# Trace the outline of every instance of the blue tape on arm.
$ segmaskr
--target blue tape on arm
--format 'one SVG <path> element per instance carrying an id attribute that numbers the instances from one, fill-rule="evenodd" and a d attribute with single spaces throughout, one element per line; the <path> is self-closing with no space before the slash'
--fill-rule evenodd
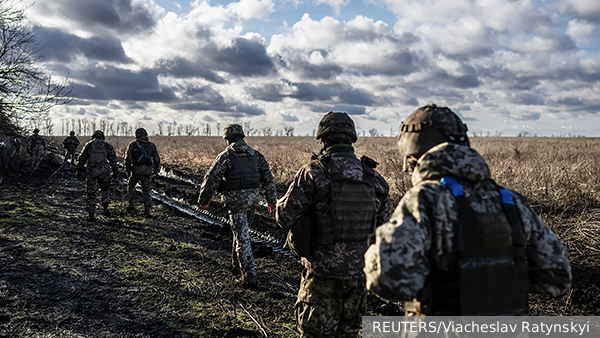
<path id="1" fill-rule="evenodd" d="M 440 182 L 449 188 L 453 196 L 455 196 L 455 197 L 464 195 L 464 192 L 463 185 L 457 182 L 456 178 L 449 176 L 447 176 L 440 179 Z"/>
<path id="2" fill-rule="evenodd" d="M 510 205 L 515 205 L 515 203 L 512 196 L 512 192 L 510 190 L 506 189 L 500 189 L 499 191 L 501 196 L 502 202 L 502 203 Z"/>

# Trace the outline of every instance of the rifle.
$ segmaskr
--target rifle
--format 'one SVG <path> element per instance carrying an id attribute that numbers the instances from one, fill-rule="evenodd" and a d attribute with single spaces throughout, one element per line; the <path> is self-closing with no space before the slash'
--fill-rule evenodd
<path id="1" fill-rule="evenodd" d="M 142 157 L 143 157 L 147 158 L 150 162 L 154 173 L 158 176 L 159 174 L 156 168 L 153 160 L 148 154 L 144 148 L 144 147 L 141 146 L 137 140 L 136 143 L 136 144 L 142 153 L 142 155 L 136 160 L 139 162 L 141 161 Z"/>

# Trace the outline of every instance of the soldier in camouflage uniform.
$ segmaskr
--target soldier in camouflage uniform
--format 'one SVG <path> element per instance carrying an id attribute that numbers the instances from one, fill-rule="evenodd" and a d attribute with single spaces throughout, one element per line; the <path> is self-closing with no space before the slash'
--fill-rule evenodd
<path id="1" fill-rule="evenodd" d="M 269 165 L 262 154 L 246 144 L 243 139 L 245 135 L 242 127 L 238 124 L 229 124 L 224 128 L 223 137 L 229 145 L 223 152 L 219 154 L 206 174 L 201 187 L 198 202 L 202 208 L 207 209 L 213 194 L 218 190 L 221 194 L 222 205 L 228 210 L 233 235 L 232 256 L 232 270 L 235 276 L 241 274 L 241 286 L 249 288 L 257 287 L 257 283 L 254 259 L 252 252 L 248 223 L 254 213 L 255 206 L 259 204 L 259 185 L 263 187 L 268 206 L 269 212 L 274 212 L 277 199 L 275 183 Z"/>
<path id="2" fill-rule="evenodd" d="M 63 141 L 63 146 L 65 150 L 64 160 L 63 162 L 63 166 L 70 160 L 69 168 L 72 169 L 76 164 L 75 159 L 76 161 L 76 151 L 80 143 L 80 142 L 76 136 L 74 131 L 71 131 L 69 136 Z"/>
<path id="3" fill-rule="evenodd" d="M 536 292 L 556 297 L 565 293 L 571 286 L 571 270 L 567 253 L 561 242 L 532 209 L 524 196 L 499 186 L 492 180 L 489 168 L 479 153 L 469 146 L 466 125 L 448 108 L 429 105 L 416 110 L 400 125 L 399 148 L 405 159 L 406 169 L 412 169 L 412 187 L 401 200 L 389 222 L 377 228 L 375 242 L 365 254 L 365 270 L 368 289 L 387 299 L 405 301 L 406 315 L 525 315 L 529 313 L 528 291 Z"/>
<path id="4" fill-rule="evenodd" d="M 18 137 L 13 140 L 6 140 L 0 144 L 0 150 L 1 166 L 3 169 L 11 165 L 12 165 L 14 169 L 15 161 L 18 161 L 21 144 L 21 141 Z"/>
<path id="5" fill-rule="evenodd" d="M 313 156 L 313 160 L 298 171 L 286 194 L 277 205 L 276 220 L 281 227 L 288 230 L 300 223 L 303 217 L 310 214 L 313 233 L 313 253 L 301 259 L 304 267 L 295 308 L 296 325 L 304 337 L 348 337 L 357 336 L 366 307 L 365 277 L 363 272 L 364 254 L 367 249 L 367 239 L 374 229 L 388 220 L 392 212 L 392 204 L 388 191 L 388 184 L 374 169 L 376 162 L 366 157 L 357 160 L 352 144 L 358 140 L 353 120 L 344 112 L 330 112 L 323 117 L 318 127 L 317 138 L 324 144 L 319 156 Z"/>
<path id="6" fill-rule="evenodd" d="M 97 196 L 99 189 L 101 194 L 101 201 L 103 208 L 103 214 L 110 218 L 110 213 L 108 209 L 110 200 L 109 195 L 110 191 L 111 171 L 114 179 L 118 176 L 117 159 L 113 146 L 106 142 L 104 134 L 101 130 L 96 130 L 92 136 L 92 139 L 85 144 L 77 160 L 77 177 L 79 180 L 86 169 L 86 209 L 89 215 L 88 220 L 92 222 L 95 221 L 95 213 Z"/>
<path id="7" fill-rule="evenodd" d="M 128 146 L 125 158 L 125 168 L 129 178 L 127 191 L 128 211 L 134 211 L 135 209 L 133 201 L 135 193 L 135 185 L 141 180 L 144 207 L 146 217 L 151 217 L 150 213 L 152 200 L 150 195 L 152 187 L 152 175 L 156 175 L 159 167 L 160 169 L 160 158 L 155 144 L 149 141 L 147 131 L 143 128 L 138 128 L 135 132 L 136 140 L 130 143 Z"/>
<path id="8" fill-rule="evenodd" d="M 42 150 L 46 150 L 46 143 L 44 138 L 38 134 L 40 130 L 36 128 L 33 132 L 33 135 L 28 139 L 27 146 L 27 153 L 31 156 L 32 160 L 30 166 L 30 170 L 33 170 L 37 166 L 41 159 L 42 155 Z"/>

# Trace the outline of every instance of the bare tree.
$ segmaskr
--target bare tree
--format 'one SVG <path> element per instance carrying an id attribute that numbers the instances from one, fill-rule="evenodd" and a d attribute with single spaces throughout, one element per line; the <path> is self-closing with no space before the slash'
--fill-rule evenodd
<path id="1" fill-rule="evenodd" d="M 378 130 L 375 128 L 373 128 L 369 130 L 370 137 L 371 136 L 373 137 L 378 136 Z"/>
<path id="2" fill-rule="evenodd" d="M 218 122 L 216 124 L 216 134 L 217 136 L 221 134 L 221 124 L 222 123 Z"/>
<path id="3" fill-rule="evenodd" d="M 19 0 L 0 0 L 0 90 L 3 100 L 3 108 L 0 113 L 10 119 L 17 124 L 27 120 L 43 119 L 49 110 L 53 107 L 71 102 L 71 88 L 67 86 L 68 78 L 58 82 L 53 79 L 53 75 L 40 67 L 38 62 L 42 56 L 40 52 L 41 48 L 38 44 L 33 29 L 25 23 L 25 13 L 28 7 L 22 6 Z"/>
<path id="4" fill-rule="evenodd" d="M 53 119 L 48 116 L 46 116 L 43 120 L 43 128 L 45 131 L 45 135 L 50 136 L 54 135 L 53 134 L 54 124 Z"/>
<path id="5" fill-rule="evenodd" d="M 272 128 L 270 127 L 265 127 L 262 129 L 263 135 L 264 136 L 272 136 L 273 132 Z"/>
<path id="6" fill-rule="evenodd" d="M 176 130 L 177 136 L 181 136 L 183 132 L 183 126 L 181 125 L 176 125 Z M 173 123 L 176 124 L 176 122 Z"/>
<path id="7" fill-rule="evenodd" d="M 172 136 L 174 131 L 174 128 L 172 124 L 168 124 L 167 127 L 167 134 L 168 136 Z"/>
<path id="8" fill-rule="evenodd" d="M 93 131 L 97 130 L 96 129 L 96 118 L 93 118 L 90 122 L 90 129 Z M 104 130 L 103 131 L 104 133 Z"/>
<path id="9" fill-rule="evenodd" d="M 163 132 L 164 122 L 162 121 L 158 121 L 160 122 L 157 122 L 158 135 L 161 136 L 163 136 Z"/>
<path id="10" fill-rule="evenodd" d="M 284 126 L 284 132 L 285 136 L 295 136 L 293 135 L 295 127 L 291 126 Z"/>

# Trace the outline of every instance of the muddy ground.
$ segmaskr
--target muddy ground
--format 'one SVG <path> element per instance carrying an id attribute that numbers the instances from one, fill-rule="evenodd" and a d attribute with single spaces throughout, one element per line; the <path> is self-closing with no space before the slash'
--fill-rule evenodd
<path id="1" fill-rule="evenodd" d="M 153 219 L 143 218 L 140 196 L 137 195 L 139 208 L 134 214 L 125 212 L 123 179 L 113 188 L 112 218 L 99 215 L 95 223 L 86 222 L 84 207 L 84 182 L 75 179 L 74 171 L 60 170 L 51 179 L 47 179 L 60 167 L 56 149 L 32 174 L 9 170 L 3 173 L 0 190 L 0 337 L 298 337 L 293 318 L 293 307 L 299 283 L 301 268 L 296 261 L 275 252 L 265 243 L 254 242 L 253 247 L 259 278 L 259 287 L 255 290 L 240 289 L 230 271 L 231 232 L 194 218 L 174 208 L 158 203 L 153 208 Z M 568 294 L 556 299 L 535 295 L 530 300 L 533 315 L 600 315 L 600 300 L 598 256 L 575 245 L 569 245 L 574 275 L 574 286 Z M 161 177 L 156 180 L 156 190 L 193 204 L 198 194 L 197 187 L 188 182 L 200 183 L 204 172 L 190 172 L 184 168 L 170 168 L 179 179 Z M 277 227 L 271 214 L 261 207 L 251 225 L 254 230 L 270 234 L 281 242 L 286 233 Z M 369 296 L 368 315 L 401 315 L 401 308 L 374 296 Z M 225 215 L 217 202 L 211 202 L 210 211 L 219 215 Z M 281 195 L 286 187 L 280 187 Z"/>

